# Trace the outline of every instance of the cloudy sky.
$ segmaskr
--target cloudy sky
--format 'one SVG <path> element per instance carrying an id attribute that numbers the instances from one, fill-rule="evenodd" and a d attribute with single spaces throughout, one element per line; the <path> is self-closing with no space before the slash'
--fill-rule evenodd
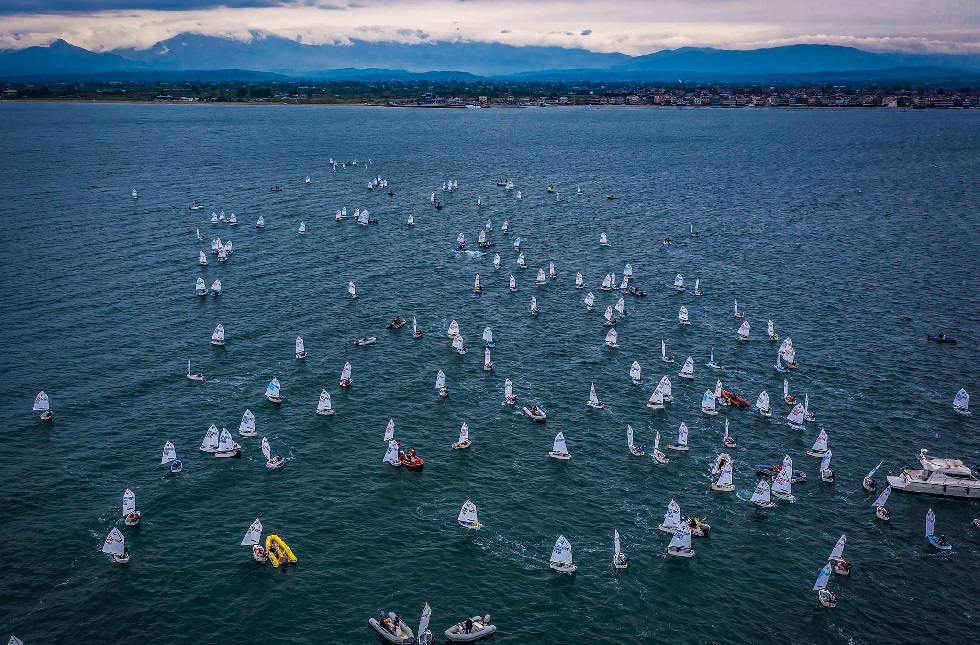
<path id="1" fill-rule="evenodd" d="M 579 47 L 599 52 L 621 52 L 634 55 L 686 46 L 708 46 L 743 49 L 798 43 L 844 44 L 872 51 L 955 52 L 980 53 L 980 0 L 419 0 L 116 0 L 0 0 L 0 48 L 17 48 L 48 43 L 58 37 L 96 52 L 124 47 L 144 48 L 184 31 L 247 40 L 256 32 L 272 33 L 310 43 L 347 43 L 353 40 L 414 42 L 460 40 Z"/>

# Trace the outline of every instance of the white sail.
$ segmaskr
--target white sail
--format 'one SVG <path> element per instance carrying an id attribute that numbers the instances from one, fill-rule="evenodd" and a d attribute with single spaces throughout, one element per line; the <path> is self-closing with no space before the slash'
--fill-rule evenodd
<path id="1" fill-rule="evenodd" d="M 459 442 L 461 444 L 468 441 L 469 432 L 468 434 L 468 425 L 465 421 L 460 428 L 458 444 Z"/>
<path id="2" fill-rule="evenodd" d="M 840 537 L 836 543 L 829 556 L 828 560 L 832 560 L 841 559 L 843 555 L 843 551 L 846 543 L 846 534 Z"/>
<path id="3" fill-rule="evenodd" d="M 345 362 L 343 369 L 342 368 L 341 380 L 347 380 L 347 381 L 351 380 L 352 369 L 349 362 Z"/>
<path id="4" fill-rule="evenodd" d="M 513 385 L 511 379 L 507 378 L 505 381 L 504 388 L 505 398 L 509 398 L 513 396 Z"/>
<path id="5" fill-rule="evenodd" d="M 413 322 L 412 320 L 413 326 L 413 335 L 417 335 L 418 333 L 418 328 L 417 321 L 416 317 L 413 316 Z"/>
<path id="6" fill-rule="evenodd" d="M 795 360 L 795 351 L 793 347 L 791 338 L 787 337 L 781 344 L 778 352 L 784 362 L 791 365 Z"/>
<path id="7" fill-rule="evenodd" d="M 693 378 L 694 371 L 694 367 L 693 358 L 689 356 L 685 361 L 679 373 L 679 375 L 685 378 Z"/>
<path id="8" fill-rule="evenodd" d="M 729 487 L 733 485 L 733 480 L 732 463 L 730 459 L 722 469 L 721 473 L 714 485 L 717 488 Z"/>
<path id="9" fill-rule="evenodd" d="M 662 388 L 659 384 L 654 390 L 646 406 L 655 409 L 660 409 L 664 407 L 664 397 Z"/>
<path id="10" fill-rule="evenodd" d="M 874 507 L 881 507 L 885 506 L 890 495 L 892 490 L 890 484 L 879 496 L 872 505 Z"/>
<path id="11" fill-rule="evenodd" d="M 770 337 L 774 335 L 775 334 L 773 321 L 771 319 L 767 321 L 767 333 Z"/>
<path id="12" fill-rule="evenodd" d="M 298 232 L 301 234 L 305 234 L 306 230 L 305 222 L 301 222 Z"/>
<path id="13" fill-rule="evenodd" d="M 494 342 L 491 328 L 488 326 L 483 330 L 482 340 L 488 344 L 490 344 Z"/>
<path id="14" fill-rule="evenodd" d="M 605 338 L 605 344 L 608 346 L 613 347 L 617 346 L 618 335 L 616 329 L 609 329 Z"/>
<path id="15" fill-rule="evenodd" d="M 492 367 L 492 363 L 490 357 L 490 350 L 487 346 L 484 349 L 484 367 L 487 368 Z"/>
<path id="16" fill-rule="evenodd" d="M 613 308 L 620 315 L 624 314 L 625 307 L 625 303 L 624 298 L 620 297 L 615 304 Z"/>
<path id="17" fill-rule="evenodd" d="M 465 237 L 463 232 L 460 232 L 457 237 L 457 245 L 461 245 L 465 244 Z"/>
<path id="18" fill-rule="evenodd" d="M 560 454 L 568 454 L 566 442 L 563 433 L 559 432 L 556 436 L 554 440 L 553 447 L 553 452 Z"/>
<path id="19" fill-rule="evenodd" d="M 738 309 L 737 300 L 734 300 L 734 309 L 735 315 L 737 318 L 739 313 Z"/>
<path id="20" fill-rule="evenodd" d="M 607 306 L 607 307 L 604 313 L 604 317 L 608 324 L 612 322 L 613 313 L 613 309 L 612 306 Z"/>
<path id="21" fill-rule="evenodd" d="M 927 513 L 925 521 L 925 533 L 926 537 L 932 536 L 934 535 L 935 521 L 935 515 L 932 509 L 930 508 Z"/>
<path id="22" fill-rule="evenodd" d="M 387 449 L 382 461 L 385 462 L 394 462 L 397 464 L 399 460 L 399 447 L 397 442 L 393 440 L 388 442 Z"/>
<path id="23" fill-rule="evenodd" d="M 206 255 L 204 251 L 200 251 L 199 254 L 199 264 L 203 265 L 207 265 L 208 264 L 208 260 Z"/>
<path id="24" fill-rule="evenodd" d="M 512 273 L 509 278 L 509 289 L 512 291 L 516 291 L 516 281 Z"/>
<path id="25" fill-rule="evenodd" d="M 660 435 L 659 431 L 656 431 L 655 433 L 654 452 L 655 454 L 659 452 Z"/>
<path id="26" fill-rule="evenodd" d="M 173 443 L 167 440 L 163 449 L 161 464 L 166 464 L 176 459 L 176 454 L 175 447 Z"/>
<path id="27" fill-rule="evenodd" d="M 456 352 L 463 352 L 465 348 L 464 341 L 462 335 L 456 335 L 453 339 L 452 343 L 452 347 L 458 351 Z"/>
<path id="28" fill-rule="evenodd" d="M 598 406 L 600 402 L 597 395 L 593 382 L 590 386 L 589 399 L 589 403 L 594 406 Z"/>
<path id="29" fill-rule="evenodd" d="M 953 405 L 954 409 L 961 411 L 968 411 L 969 407 L 969 394 L 965 389 L 961 388 L 954 397 Z"/>
<path id="30" fill-rule="evenodd" d="M 263 437 L 261 443 L 261 449 L 262 453 L 267 460 L 271 459 L 271 448 L 269 443 L 266 437 Z"/>
<path id="31" fill-rule="evenodd" d="M 196 288 L 195 286 L 197 292 L 207 292 L 207 287 L 206 282 L 202 278 L 198 277 L 196 283 Z"/>
<path id="32" fill-rule="evenodd" d="M 681 306 L 678 313 L 678 319 L 679 323 L 684 324 L 689 323 L 689 314 L 688 310 L 685 306 Z"/>
<path id="33" fill-rule="evenodd" d="M 874 475 L 880 467 L 881 466 L 883 462 L 881 462 L 876 466 L 866 475 L 865 479 L 872 479 Z"/>
<path id="34" fill-rule="evenodd" d="M 766 479 L 760 479 L 757 485 L 750 501 L 754 503 L 760 503 L 767 504 L 771 503 L 771 495 L 769 483 Z"/>
<path id="35" fill-rule="evenodd" d="M 238 445 L 234 442 L 230 432 L 223 428 L 219 436 L 218 445 L 218 452 L 230 452 L 238 449 Z"/>
<path id="36" fill-rule="evenodd" d="M 205 437 L 202 442 L 200 449 L 205 452 L 216 452 L 218 449 L 218 442 L 219 434 L 217 428 L 213 423 L 208 429 Z"/>
<path id="37" fill-rule="evenodd" d="M 224 342 L 225 336 L 225 332 L 222 324 L 218 324 L 215 328 L 213 332 L 211 337 L 212 341 Z"/>
<path id="38" fill-rule="evenodd" d="M 740 340 L 749 340 L 750 336 L 750 326 L 747 320 L 744 320 L 740 326 L 737 332 Z"/>
<path id="39" fill-rule="evenodd" d="M 701 407 L 703 412 L 710 413 L 716 412 L 715 395 L 711 390 L 706 390 L 703 395 L 702 400 Z"/>
<path id="40" fill-rule="evenodd" d="M 608 240 L 606 235 L 604 232 L 600 233 L 599 242 L 600 245 L 606 245 L 608 244 Z"/>
<path id="41" fill-rule="evenodd" d="M 822 428 L 811 449 L 812 452 L 823 454 L 827 450 L 828 446 L 828 437 L 826 431 Z"/>
<path id="42" fill-rule="evenodd" d="M 215 293 L 221 293 L 222 287 L 220 280 L 217 279 L 212 282 L 210 290 Z"/>
<path id="43" fill-rule="evenodd" d="M 679 427 L 677 445 L 680 446 L 688 446 L 688 436 L 689 432 L 688 428 L 684 422 L 681 422 Z"/>
<path id="44" fill-rule="evenodd" d="M 784 399 L 789 396 L 789 392 L 788 379 L 784 379 L 783 382 L 783 391 Z"/>
<path id="45" fill-rule="evenodd" d="M 772 488 L 773 493 L 788 499 L 792 499 L 791 483 L 792 479 L 792 460 L 787 454 L 784 458 L 782 468 L 773 481 Z"/>
<path id="46" fill-rule="evenodd" d="M 352 297 L 356 297 L 356 287 L 352 280 L 350 281 L 348 285 L 347 291 Z"/>
<path id="47" fill-rule="evenodd" d="M 684 290 L 684 280 L 682 274 L 676 274 L 673 284 L 676 289 L 680 290 Z"/>
<path id="48" fill-rule="evenodd" d="M 480 278 L 479 274 L 475 274 L 474 285 L 474 289 L 478 291 L 481 290 Z"/>
<path id="49" fill-rule="evenodd" d="M 123 495 L 122 506 L 122 516 L 124 517 L 136 511 L 135 495 L 133 491 L 127 488 Z"/>
<path id="50" fill-rule="evenodd" d="M 324 389 L 322 389 L 318 402 L 317 409 L 317 413 L 320 414 L 332 410 L 332 403 L 330 394 Z"/>
<path id="51" fill-rule="evenodd" d="M 665 529 L 675 529 L 681 525 L 681 514 L 679 505 L 672 499 L 669 503 L 661 526 Z"/>
<path id="52" fill-rule="evenodd" d="M 407 225 L 409 226 L 413 226 L 414 224 L 414 215 L 410 214 L 407 220 Z"/>
<path id="53" fill-rule="evenodd" d="M 520 236 L 519 236 L 515 238 L 514 243 L 514 249 L 517 250 L 520 248 L 521 239 Z"/>
<path id="54" fill-rule="evenodd" d="M 297 336 L 295 342 L 295 352 L 298 356 L 305 353 L 305 345 L 303 339 L 299 336 Z"/>
<path id="55" fill-rule="evenodd" d="M 244 413 L 240 424 L 239 431 L 240 436 L 247 437 L 255 436 L 256 432 L 256 423 L 254 415 L 248 408 Z"/>
<path id="56" fill-rule="evenodd" d="M 495 253 L 493 259 L 493 265 L 495 269 L 499 269 L 500 267 L 500 258 L 499 253 Z"/>
<path id="57" fill-rule="evenodd" d="M 536 298 L 533 294 L 531 297 L 530 310 L 532 313 L 536 313 L 538 309 L 537 304 Z"/>
<path id="58" fill-rule="evenodd" d="M 274 377 L 267 387 L 265 394 L 266 397 L 276 397 L 280 396 L 281 389 L 281 385 L 277 378 L 278 377 Z"/>
<path id="59" fill-rule="evenodd" d="M 466 500 L 461 509 L 458 516 L 458 523 L 478 524 L 478 511 L 476 506 L 470 500 Z"/>
<path id="60" fill-rule="evenodd" d="M 766 411 L 770 410 L 770 401 L 769 396 L 767 391 L 762 391 L 756 401 L 756 408 L 762 411 Z"/>
<path id="61" fill-rule="evenodd" d="M 536 278 L 536 284 L 545 284 L 546 280 L 545 273 L 543 269 L 539 268 Z"/>
<path id="62" fill-rule="evenodd" d="M 723 404 L 723 389 L 721 380 L 720 379 L 716 381 L 716 385 L 713 393 L 716 403 Z"/>
<path id="63" fill-rule="evenodd" d="M 686 552 L 691 550 L 691 530 L 687 523 L 681 523 L 676 529 L 668 546 L 668 554 L 672 551 L 677 551 Z"/>
<path id="64" fill-rule="evenodd" d="M 628 280 L 629 280 L 628 276 L 623 275 L 623 279 L 620 284 L 619 289 L 626 290 L 628 286 Z"/>
<path id="65" fill-rule="evenodd" d="M 560 535 L 555 543 L 551 557 L 549 562 L 567 566 L 572 564 L 572 552 L 570 543 L 564 535 Z"/>
<path id="66" fill-rule="evenodd" d="M 667 376 L 663 376 L 658 386 L 662 391 L 664 400 L 668 401 L 672 399 L 672 386 L 670 381 Z"/>
<path id="67" fill-rule="evenodd" d="M 627 426 L 627 431 L 628 447 L 633 449 L 634 445 L 634 429 L 629 423 Z"/>
<path id="68" fill-rule="evenodd" d="M 667 359 L 666 349 L 666 345 L 664 340 L 661 341 L 661 347 L 662 359 L 665 363 Z"/>
<path id="69" fill-rule="evenodd" d="M 486 241 L 486 232 L 485 230 L 481 230 L 478 237 L 478 242 L 483 245 Z"/>
<path id="70" fill-rule="evenodd" d="M 250 526 L 243 538 L 240 546 L 253 546 L 259 544 L 263 527 L 259 518 L 257 518 Z"/>
<path id="71" fill-rule="evenodd" d="M 14 635 L 11 635 L 7 645 L 24 645 L 22 640 L 18 638 Z"/>
<path id="72" fill-rule="evenodd" d="M 390 442 L 394 437 L 394 433 L 395 425 L 393 419 L 389 419 L 389 421 L 386 426 L 383 441 Z"/>
<path id="73" fill-rule="evenodd" d="M 49 410 L 49 397 L 44 391 L 40 391 L 36 397 L 33 406 L 33 411 L 39 411 L 43 412 Z"/>
<path id="74" fill-rule="evenodd" d="M 618 530 L 614 530 L 614 554 L 620 554 L 621 552 L 620 533 L 619 535 Z"/>
<path id="75" fill-rule="evenodd" d="M 642 380 L 641 377 L 641 367 L 638 361 L 634 360 L 631 365 L 629 372 L 629 376 L 634 383 L 638 383 Z"/>
<path id="76" fill-rule="evenodd" d="M 820 591 L 826 589 L 828 583 L 832 572 L 832 564 L 828 562 L 820 571 L 813 587 L 813 591 Z"/>
<path id="77" fill-rule="evenodd" d="M 523 252 L 520 252 L 517 259 L 517 264 L 522 267 L 526 267 L 526 262 L 525 257 Z"/>
<path id="78" fill-rule="evenodd" d="M 585 303 L 587 307 L 591 309 L 594 305 L 594 297 L 593 292 L 589 291 L 584 299 L 584 303 Z"/>
<path id="79" fill-rule="evenodd" d="M 118 528 L 113 528 L 105 539 L 102 549 L 103 554 L 104 553 L 121 556 L 124 555 L 125 549 L 125 540 Z"/>
<path id="80" fill-rule="evenodd" d="M 575 281 L 575 287 L 578 288 L 582 288 L 584 285 L 584 280 L 583 276 L 581 272 L 577 272 L 576 274 Z"/>
<path id="81" fill-rule="evenodd" d="M 824 454 L 819 467 L 820 472 L 822 473 L 830 469 L 830 465 L 833 454 L 829 448 Z"/>
<path id="82" fill-rule="evenodd" d="M 459 334 L 459 326 L 457 320 L 452 320 L 449 325 L 447 333 L 447 337 L 453 338 Z"/>
<path id="83" fill-rule="evenodd" d="M 607 273 L 602 282 L 601 287 L 604 290 L 610 290 L 612 287 L 612 276 Z"/>
<path id="84" fill-rule="evenodd" d="M 440 369 L 438 370 L 435 382 L 435 389 L 439 390 L 445 387 L 446 377 L 444 372 Z"/>
<path id="85" fill-rule="evenodd" d="M 803 405 L 800 403 L 796 403 L 787 417 L 788 425 L 795 428 L 799 428 L 803 426 L 805 420 L 804 416 Z"/>

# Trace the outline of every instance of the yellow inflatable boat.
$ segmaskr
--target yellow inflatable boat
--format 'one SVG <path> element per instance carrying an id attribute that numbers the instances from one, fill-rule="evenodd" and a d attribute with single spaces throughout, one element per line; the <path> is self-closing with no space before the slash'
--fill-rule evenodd
<path id="1" fill-rule="evenodd" d="M 284 566 L 289 563 L 296 564 L 297 559 L 289 547 L 278 535 L 272 534 L 266 536 L 265 545 L 270 561 L 274 567 Z"/>

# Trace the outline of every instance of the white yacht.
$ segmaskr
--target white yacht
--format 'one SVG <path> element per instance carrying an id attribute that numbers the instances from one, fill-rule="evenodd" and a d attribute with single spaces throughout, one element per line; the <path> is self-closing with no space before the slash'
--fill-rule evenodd
<path id="1" fill-rule="evenodd" d="M 961 460 L 932 457 L 928 455 L 926 449 L 921 449 L 917 458 L 922 466 L 922 470 L 904 469 L 899 476 L 888 476 L 887 480 L 893 489 L 899 491 L 931 494 L 942 496 L 980 498 L 980 477 L 976 471 L 965 465 Z"/>

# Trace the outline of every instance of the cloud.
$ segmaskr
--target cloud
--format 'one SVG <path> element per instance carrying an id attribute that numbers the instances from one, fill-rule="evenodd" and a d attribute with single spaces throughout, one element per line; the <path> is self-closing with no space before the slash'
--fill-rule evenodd
<path id="1" fill-rule="evenodd" d="M 0 0 L 0 49 L 51 43 L 56 37 L 95 51 L 134 47 L 144 49 L 183 32 L 247 40 L 269 33 L 311 44 L 348 44 L 354 39 L 408 43 L 468 41 L 586 48 L 598 52 L 621 52 L 634 55 L 683 46 L 707 46 L 742 49 L 806 42 L 844 44 L 875 51 L 980 52 L 980 3 L 975 0 L 822 0 L 818 3 L 765 0 L 609 0 L 601 4 L 590 0 L 439 0 Z"/>

